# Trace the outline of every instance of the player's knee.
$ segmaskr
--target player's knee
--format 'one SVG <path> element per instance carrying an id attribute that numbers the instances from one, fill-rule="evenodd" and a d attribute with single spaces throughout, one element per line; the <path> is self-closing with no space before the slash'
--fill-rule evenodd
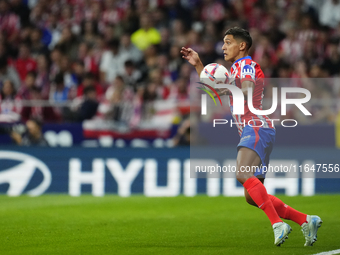
<path id="1" fill-rule="evenodd" d="M 242 175 L 236 174 L 236 178 L 238 182 L 240 182 L 243 186 L 243 184 L 246 180 Z"/>
<path id="2" fill-rule="evenodd" d="M 236 174 L 236 179 L 243 185 L 246 180 L 252 176 L 252 173 L 247 173 L 249 172 L 242 171 L 242 167 L 238 167 Z"/>

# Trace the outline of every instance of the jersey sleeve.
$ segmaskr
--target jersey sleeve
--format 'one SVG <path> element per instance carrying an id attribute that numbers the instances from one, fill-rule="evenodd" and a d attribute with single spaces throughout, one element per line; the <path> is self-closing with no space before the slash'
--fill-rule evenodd
<path id="1" fill-rule="evenodd" d="M 256 76 L 256 69 L 255 71 L 256 64 L 254 61 L 248 60 L 247 61 L 243 61 L 241 64 L 240 73 L 241 84 L 244 81 L 251 81 L 255 83 L 257 77 Z"/>

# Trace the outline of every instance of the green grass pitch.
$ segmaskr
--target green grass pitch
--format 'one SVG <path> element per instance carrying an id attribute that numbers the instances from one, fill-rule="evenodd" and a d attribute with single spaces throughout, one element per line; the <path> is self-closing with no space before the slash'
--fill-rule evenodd
<path id="1" fill-rule="evenodd" d="M 339 249 L 340 223 L 340 195 L 322 195 L 310 197 L 293 197 L 279 196 L 283 201 L 301 211 L 311 214 L 318 214 L 324 222 L 318 233 L 318 240 L 313 247 L 303 247 L 304 241 L 300 227 L 295 223 L 288 221 L 293 229 L 288 239 L 280 248 L 273 245 L 274 240 L 273 233 L 270 223 L 265 214 L 260 210 L 247 204 L 243 198 L 197 196 L 193 197 L 149 198 L 142 196 L 134 196 L 127 198 L 123 198 L 115 196 L 95 197 L 90 196 L 72 197 L 65 195 L 45 195 L 40 197 L 14 197 L 0 196 L 0 255 L 15 254 L 136 254 L 193 254 L 197 255 L 202 254 L 260 254 L 313 254 L 324 251 Z"/>

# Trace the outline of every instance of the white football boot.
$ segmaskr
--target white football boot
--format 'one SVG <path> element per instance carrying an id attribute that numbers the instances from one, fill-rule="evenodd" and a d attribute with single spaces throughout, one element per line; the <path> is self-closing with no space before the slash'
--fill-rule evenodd
<path id="1" fill-rule="evenodd" d="M 274 244 L 278 246 L 279 246 L 286 240 L 284 239 L 288 239 L 288 235 L 292 230 L 290 226 L 286 223 L 282 222 L 277 223 L 273 224 L 273 227 L 275 239 Z"/>
<path id="2" fill-rule="evenodd" d="M 306 241 L 304 245 L 305 246 L 312 246 L 314 242 L 318 241 L 317 240 L 317 233 L 318 229 L 321 225 L 323 221 L 322 221 L 320 217 L 315 215 L 307 215 L 307 223 L 303 223 L 301 226 L 301 231 L 302 231 Z"/>

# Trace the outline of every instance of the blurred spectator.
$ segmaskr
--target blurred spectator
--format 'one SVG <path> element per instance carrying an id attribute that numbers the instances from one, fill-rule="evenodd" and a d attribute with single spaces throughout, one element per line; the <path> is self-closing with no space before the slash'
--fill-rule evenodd
<path id="1" fill-rule="evenodd" d="M 30 11 L 26 4 L 25 4 L 23 0 L 10 0 L 11 8 L 12 11 L 19 17 L 21 26 L 26 25 L 30 23 L 29 17 Z"/>
<path id="2" fill-rule="evenodd" d="M 141 1 L 136 1 L 135 4 L 136 11 L 138 16 L 140 16 L 144 13 L 145 13 L 149 10 L 150 6 L 149 3 L 151 2 L 148 0 L 139 0 Z"/>
<path id="3" fill-rule="evenodd" d="M 120 123 L 121 124 L 126 124 L 129 120 L 130 114 L 129 110 L 134 107 L 135 104 L 133 96 L 133 91 L 129 87 L 124 84 L 124 80 L 121 76 L 117 76 L 112 84 L 106 92 L 105 96 L 105 100 L 103 100 L 99 106 L 97 114 L 105 119 L 110 120 L 116 122 L 116 124 Z"/>
<path id="4" fill-rule="evenodd" d="M 272 64 L 276 64 L 278 60 L 277 59 L 276 53 L 274 48 L 270 42 L 268 37 L 264 36 L 261 36 L 259 41 L 256 46 L 255 44 L 254 46 L 255 50 L 253 54 L 253 57 L 254 61 L 259 62 L 260 62 L 265 55 L 268 57 L 269 57 L 269 60 Z M 262 70 L 263 68 L 261 64 Z"/>
<path id="5" fill-rule="evenodd" d="M 38 55 L 42 54 L 46 56 L 50 55 L 49 54 L 49 51 L 47 47 L 42 42 L 42 32 L 39 28 L 35 28 L 31 31 L 30 36 L 30 42 L 31 54 L 32 58 L 37 59 Z"/>
<path id="6" fill-rule="evenodd" d="M 332 43 L 330 43 L 327 49 L 327 56 L 324 61 L 323 66 L 324 69 L 328 71 L 328 73 L 330 76 L 334 76 L 338 75 L 339 77 L 340 63 L 340 54 L 338 49 L 338 45 L 334 42 Z"/>
<path id="7" fill-rule="evenodd" d="M 131 117 L 129 121 L 129 124 L 131 128 L 135 128 L 138 126 L 142 119 L 143 109 L 143 100 L 144 88 L 143 86 L 139 86 L 137 89 L 136 93 L 134 96 L 132 103 L 132 107 Z"/>
<path id="8" fill-rule="evenodd" d="M 219 58 L 219 55 L 216 53 L 215 48 L 214 42 L 211 39 L 207 38 L 203 40 L 203 51 L 201 57 L 203 62 L 206 63 L 214 63 L 217 58 Z"/>
<path id="9" fill-rule="evenodd" d="M 336 28 L 340 21 L 340 1 L 338 0 L 324 0 L 319 15 L 319 19 L 321 24 L 327 26 L 334 28 Z"/>
<path id="10" fill-rule="evenodd" d="M 29 98 L 32 100 L 36 102 L 27 107 L 27 105 L 23 107 L 21 114 L 23 121 L 25 121 L 31 118 L 36 118 L 45 122 L 55 123 L 60 121 L 60 116 L 58 116 L 52 107 L 48 106 L 44 106 L 39 103 L 41 103 L 43 99 L 41 95 L 41 91 L 37 88 L 36 87 L 32 87 L 29 92 Z"/>
<path id="11" fill-rule="evenodd" d="M 105 25 L 110 24 L 116 24 L 120 22 L 123 19 L 124 13 L 123 9 L 118 6 L 118 2 L 114 0 L 104 0 L 104 11 L 101 18 L 103 22 Z"/>
<path id="12" fill-rule="evenodd" d="M 157 47 L 154 45 L 150 45 L 144 52 L 144 60 L 148 70 L 147 71 L 151 70 L 157 67 L 157 63 L 158 55 Z"/>
<path id="13" fill-rule="evenodd" d="M 85 68 L 84 64 L 82 60 L 78 60 L 74 62 L 72 69 L 73 69 L 72 76 L 74 81 L 76 82 L 77 86 L 78 86 L 82 83 L 85 73 Z"/>
<path id="14" fill-rule="evenodd" d="M 10 134 L 15 143 L 22 146 L 48 146 L 48 144 L 43 135 L 42 130 L 42 122 L 38 119 L 34 118 L 30 118 L 32 119 L 27 120 L 25 127 L 26 128 L 26 132 L 22 134 L 19 133 L 14 130 Z"/>
<path id="15" fill-rule="evenodd" d="M 9 56 L 8 49 L 8 48 L 4 42 L 0 43 L 0 58 L 4 58 L 7 59 L 8 54 Z"/>
<path id="16" fill-rule="evenodd" d="M 107 25 L 103 27 L 103 35 L 106 42 L 109 42 L 110 41 L 118 38 L 116 26 L 112 25 Z"/>
<path id="17" fill-rule="evenodd" d="M 37 56 L 37 75 L 35 83 L 36 87 L 40 89 L 43 98 L 47 98 L 49 95 L 50 86 L 49 73 L 49 64 L 46 55 L 45 55 L 42 54 Z"/>
<path id="18" fill-rule="evenodd" d="M 168 85 L 172 83 L 171 74 L 169 68 L 169 60 L 167 55 L 163 54 L 162 54 L 157 57 L 157 69 L 159 69 L 161 73 L 162 79 L 162 83 L 166 85 Z"/>
<path id="19" fill-rule="evenodd" d="M 266 27 L 265 28 L 265 32 L 270 41 L 273 45 L 276 48 L 280 42 L 281 41 L 285 38 L 285 34 L 279 29 L 279 24 L 278 17 L 275 16 L 275 15 L 271 15 L 267 17 Z M 252 34 L 253 39 L 253 43 L 254 41 L 254 36 Z"/>
<path id="20" fill-rule="evenodd" d="M 51 64 L 50 69 L 50 78 L 53 79 L 54 79 L 55 75 L 61 71 L 61 64 L 63 55 L 59 47 L 55 47 L 51 52 L 50 55 Z"/>
<path id="21" fill-rule="evenodd" d="M 288 29 L 289 30 L 294 27 L 295 28 L 297 28 L 299 25 L 299 9 L 298 5 L 294 5 L 294 4 L 289 6 L 287 11 L 285 19 L 281 22 L 280 29 L 282 31 L 285 33 L 288 33 Z"/>
<path id="22" fill-rule="evenodd" d="M 168 54 L 171 46 L 170 41 L 170 33 L 168 28 L 162 28 L 160 31 L 161 38 L 160 45 L 159 43 L 158 47 L 160 53 Z"/>
<path id="23" fill-rule="evenodd" d="M 291 78 L 291 70 L 292 72 L 290 65 L 287 63 L 283 61 L 280 61 L 276 69 L 276 73 L 275 76 L 279 78 Z"/>
<path id="24" fill-rule="evenodd" d="M 165 10 L 160 8 L 157 8 L 152 11 L 152 17 L 155 24 L 155 28 L 158 30 L 169 27 L 169 21 L 166 15 Z"/>
<path id="25" fill-rule="evenodd" d="M 130 36 L 129 34 L 123 34 L 120 39 L 120 43 L 119 54 L 122 55 L 126 55 L 126 59 L 130 59 L 136 64 L 140 62 L 142 58 L 142 52 L 138 49 L 131 43 Z"/>
<path id="26" fill-rule="evenodd" d="M 322 51 L 318 51 L 317 43 L 315 39 L 310 39 L 305 42 L 303 50 L 303 54 L 302 56 L 308 66 L 315 64 L 321 65 L 322 61 Z"/>
<path id="27" fill-rule="evenodd" d="M 301 19 L 301 25 L 300 30 L 298 33 L 297 37 L 299 41 L 304 42 L 311 39 L 314 40 L 316 40 L 317 39 L 319 35 L 319 31 L 317 31 L 314 27 L 314 22 L 311 16 L 306 14 Z"/>
<path id="28" fill-rule="evenodd" d="M 30 48 L 27 44 L 23 43 L 22 43 L 19 48 L 19 53 L 18 58 L 13 61 L 13 65 L 16 69 L 18 72 L 19 76 L 22 81 L 24 81 L 28 72 L 35 71 L 36 71 L 37 65 L 36 61 L 32 58 Z"/>
<path id="29" fill-rule="evenodd" d="M 3 32 L 6 36 L 8 42 L 16 44 L 19 36 L 20 30 L 20 18 L 10 10 L 10 8 L 9 4 L 7 0 L 0 0 L 0 32 Z"/>
<path id="30" fill-rule="evenodd" d="M 296 35 L 296 28 L 292 27 L 288 29 L 287 33 L 287 37 L 282 41 L 280 43 L 278 47 L 278 51 L 277 53 L 279 58 L 281 58 L 286 61 L 290 63 L 293 63 L 302 56 L 303 49 L 303 45 L 297 40 Z"/>
<path id="31" fill-rule="evenodd" d="M 7 59 L 6 57 L 0 57 L 0 82 L 4 82 L 5 80 L 9 80 L 14 83 L 13 84 L 16 90 L 19 89 L 21 83 L 20 78 L 16 70 L 12 66 L 8 66 Z"/>
<path id="32" fill-rule="evenodd" d="M 80 32 L 80 27 L 76 18 L 73 14 L 73 6 L 71 5 L 66 5 L 62 7 L 61 12 L 61 16 L 59 22 L 60 26 L 64 28 L 68 28 L 69 29 L 69 33 L 78 35 Z M 65 31 L 62 31 L 62 35 L 64 32 Z"/>
<path id="33" fill-rule="evenodd" d="M 21 117 L 20 115 L 21 107 L 20 102 L 19 100 L 15 98 L 16 92 L 13 83 L 9 80 L 5 80 L 1 90 L 0 97 L 0 123 L 3 122 L 15 122 L 19 121 Z"/>
<path id="34" fill-rule="evenodd" d="M 111 99 L 115 97 L 114 95 L 117 91 L 117 95 L 118 93 L 122 99 L 122 100 L 127 101 L 131 100 L 133 96 L 133 92 L 132 92 L 131 88 L 127 87 L 122 76 L 117 76 L 112 84 L 110 85 L 105 94 L 105 98 L 110 101 Z"/>
<path id="35" fill-rule="evenodd" d="M 139 18 L 137 14 L 137 11 L 131 6 L 130 6 L 126 8 L 125 13 L 125 14 L 121 23 L 121 24 L 123 31 L 130 34 L 139 29 L 139 25 L 138 27 L 139 22 Z M 138 2 L 140 2 L 139 0 Z"/>
<path id="36" fill-rule="evenodd" d="M 50 38 L 50 42 L 48 45 L 49 49 L 54 49 L 54 48 L 60 40 L 61 38 L 61 29 L 59 24 L 58 23 L 58 17 L 56 14 L 52 13 L 51 14 L 46 16 L 47 17 L 41 17 L 37 20 L 39 21 L 34 21 L 34 25 L 35 24 L 39 27 L 45 27 L 46 31 L 46 34 L 48 34 Z M 38 5 L 32 10 L 31 15 L 31 19 L 37 18 L 33 16 L 36 13 L 34 12 L 37 8 L 40 12 L 40 5 Z"/>
<path id="37" fill-rule="evenodd" d="M 98 29 L 96 21 L 86 20 L 82 23 L 81 33 L 82 37 L 81 41 L 86 43 L 92 45 L 94 44 L 98 35 Z"/>
<path id="38" fill-rule="evenodd" d="M 185 78 L 181 77 L 177 79 L 170 93 L 170 98 L 174 98 L 175 99 L 179 102 L 183 101 L 187 101 L 189 99 L 188 88 L 189 81 Z"/>
<path id="39" fill-rule="evenodd" d="M 77 91 L 77 97 L 79 97 L 83 96 L 85 92 L 84 92 L 86 88 L 91 87 L 95 89 L 96 91 L 96 95 L 98 100 L 100 100 L 103 95 L 104 92 L 102 86 L 97 82 L 96 81 L 94 75 L 91 73 L 86 73 L 83 78 L 83 80 L 82 84 L 79 85 Z"/>
<path id="40" fill-rule="evenodd" d="M 101 82 L 110 84 L 115 78 L 118 74 L 122 73 L 124 66 L 125 61 L 126 61 L 128 56 L 125 54 L 123 55 L 119 54 L 119 41 L 117 40 L 113 40 L 108 43 L 109 49 L 103 53 L 102 58 L 100 64 L 100 70 Z"/>
<path id="41" fill-rule="evenodd" d="M 72 60 L 76 60 L 77 56 L 79 43 L 78 39 L 79 38 L 75 36 L 72 31 L 69 27 L 64 27 L 62 30 L 61 36 L 56 46 L 60 48 L 61 51 L 65 54 Z"/>
<path id="42" fill-rule="evenodd" d="M 151 82 L 156 84 L 157 87 L 156 88 L 157 97 L 161 99 L 167 99 L 169 95 L 170 91 L 168 86 L 166 86 L 164 82 L 167 82 L 166 77 L 163 77 L 161 69 L 155 69 L 150 72 L 149 77 Z M 171 81 L 168 83 L 169 84 Z"/>
<path id="43" fill-rule="evenodd" d="M 31 89 L 36 88 L 35 86 L 36 82 L 36 73 L 34 72 L 30 72 L 28 73 L 27 74 L 25 80 L 22 84 L 22 85 L 18 91 L 17 95 L 22 99 L 26 100 L 30 100 L 31 99 L 31 95 L 30 93 Z"/>
<path id="44" fill-rule="evenodd" d="M 135 91 L 137 91 L 138 82 L 141 80 L 142 76 L 141 72 L 137 69 L 136 68 L 134 64 L 131 60 L 125 61 L 124 68 L 125 66 L 124 71 L 122 74 L 123 79 L 125 84 L 128 86 L 129 86 Z"/>
<path id="45" fill-rule="evenodd" d="M 173 45 L 170 49 L 170 60 L 168 66 L 171 75 L 171 79 L 174 81 L 178 78 L 181 65 L 183 64 L 183 59 L 181 58 L 180 51 L 180 47 Z"/>
<path id="46" fill-rule="evenodd" d="M 64 82 L 65 86 L 69 88 L 71 90 L 76 90 L 77 82 L 77 81 L 73 75 L 72 74 L 72 69 L 71 62 L 68 56 L 69 55 L 65 55 L 61 57 L 60 66 L 60 73 L 61 71 L 64 75 Z"/>
<path id="47" fill-rule="evenodd" d="M 83 101 L 80 106 L 77 112 L 77 117 L 78 121 L 81 121 L 85 120 L 90 119 L 95 116 L 99 104 L 97 100 L 97 97 L 96 90 L 94 87 L 90 86 L 84 89 Z"/>
<path id="48" fill-rule="evenodd" d="M 57 74 L 54 80 L 54 84 L 51 89 L 50 97 L 50 101 L 56 102 L 58 103 L 67 101 L 69 98 L 70 88 L 66 87 L 64 83 L 64 77 L 63 73 L 58 73 L 60 74 Z"/>
<path id="49" fill-rule="evenodd" d="M 204 48 L 200 41 L 201 40 L 200 35 L 197 31 L 192 30 L 188 32 L 187 39 L 187 46 L 191 48 L 199 53 L 203 52 Z"/>
<path id="50" fill-rule="evenodd" d="M 187 10 L 183 8 L 181 2 L 180 4 L 180 0 L 166 0 L 165 3 L 165 9 L 170 23 L 177 19 L 183 21 L 186 25 L 188 28 L 191 22 L 191 13 Z"/>
<path id="51" fill-rule="evenodd" d="M 176 19 L 171 24 L 171 34 L 172 34 L 170 42 L 175 45 L 179 46 L 186 45 L 187 43 L 186 29 L 182 20 Z"/>
<path id="52" fill-rule="evenodd" d="M 145 13 L 141 15 L 140 20 L 140 27 L 142 27 L 131 35 L 131 40 L 136 47 L 141 50 L 145 50 L 147 48 L 152 44 L 159 44 L 161 40 L 161 38 L 159 32 L 153 27 L 150 15 L 149 13 Z"/>
<path id="53" fill-rule="evenodd" d="M 205 22 L 204 33 L 205 37 L 209 38 L 213 41 L 216 42 L 220 41 L 220 37 L 219 39 L 220 33 L 218 33 L 217 26 L 214 22 L 210 21 L 206 21 L 208 22 Z"/>
<path id="54" fill-rule="evenodd" d="M 225 16 L 225 12 L 224 7 L 219 1 L 209 0 L 204 0 L 203 3 L 204 3 L 202 9 L 202 17 L 203 21 L 209 21 L 218 22 L 223 20 Z"/>

